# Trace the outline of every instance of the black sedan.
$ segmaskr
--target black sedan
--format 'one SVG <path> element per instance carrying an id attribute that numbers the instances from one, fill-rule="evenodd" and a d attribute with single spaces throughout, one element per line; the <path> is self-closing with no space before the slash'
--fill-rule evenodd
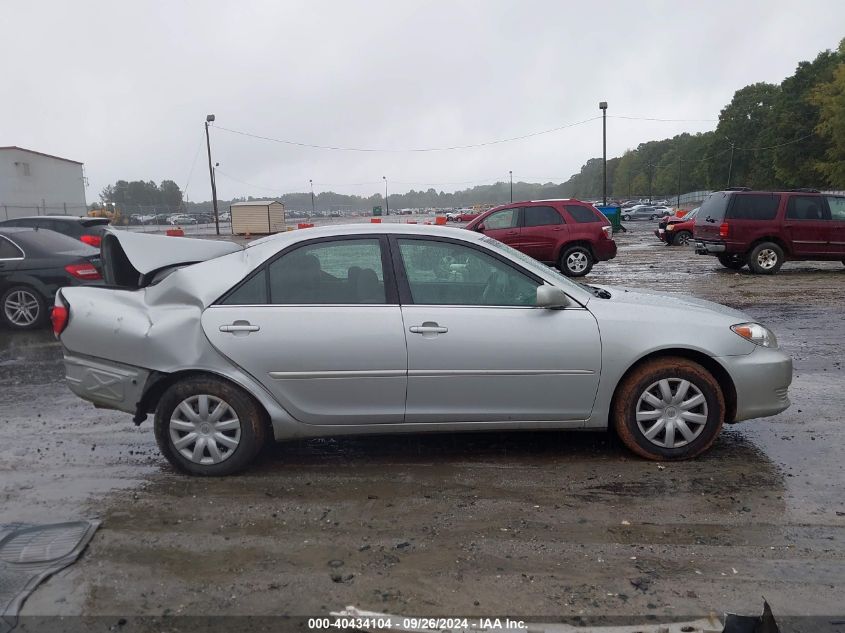
<path id="1" fill-rule="evenodd" d="M 104 230 L 108 227 L 110 221 L 106 218 L 67 216 L 58 215 L 50 216 L 29 216 L 0 221 L 0 229 L 8 227 L 17 227 L 46 229 L 58 232 L 83 242 L 93 247 L 99 248 Z"/>
<path id="2" fill-rule="evenodd" d="M 38 328 L 47 322 L 57 289 L 61 287 L 102 282 L 99 250 L 70 237 L 50 230 L 8 227 L 0 227 L 0 322 L 13 329 L 20 330 Z"/>

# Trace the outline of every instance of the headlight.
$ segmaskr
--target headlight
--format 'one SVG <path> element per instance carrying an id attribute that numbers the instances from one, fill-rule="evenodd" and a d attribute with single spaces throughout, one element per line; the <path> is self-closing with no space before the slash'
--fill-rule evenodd
<path id="1" fill-rule="evenodd" d="M 758 323 L 744 323 L 731 326 L 731 329 L 740 336 L 758 345 L 771 348 L 777 348 L 778 344 L 775 336 L 770 330 Z"/>
<path id="2" fill-rule="evenodd" d="M 669 224 L 665 227 L 667 231 L 671 231 L 675 228 L 673 224 Z"/>

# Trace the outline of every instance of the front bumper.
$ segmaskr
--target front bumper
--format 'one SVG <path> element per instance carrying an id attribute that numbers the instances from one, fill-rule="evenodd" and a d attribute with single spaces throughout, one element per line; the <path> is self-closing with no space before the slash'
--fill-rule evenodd
<path id="1" fill-rule="evenodd" d="M 654 230 L 654 234 L 660 241 L 667 242 L 669 238 L 669 233 L 672 232 L 667 232 L 665 228 L 659 228 Z"/>
<path id="2" fill-rule="evenodd" d="M 792 379 L 792 358 L 779 350 L 759 346 L 748 355 L 727 356 L 716 358 L 728 371 L 735 385 L 737 395 L 736 412 L 733 422 L 749 419 L 776 415 L 789 407 L 788 389 Z"/>
<path id="3" fill-rule="evenodd" d="M 702 255 L 716 255 L 725 253 L 726 249 L 726 245 L 722 242 L 706 241 L 698 239 L 695 239 L 695 253 Z"/>
<path id="4" fill-rule="evenodd" d="M 64 358 L 66 381 L 71 391 L 80 397 L 93 403 L 98 407 L 114 409 L 135 414 L 150 372 L 144 369 L 124 364 L 72 353 L 65 349 Z"/>

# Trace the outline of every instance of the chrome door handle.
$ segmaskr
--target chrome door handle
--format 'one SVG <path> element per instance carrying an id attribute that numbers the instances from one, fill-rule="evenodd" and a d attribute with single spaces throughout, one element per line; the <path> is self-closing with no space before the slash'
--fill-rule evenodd
<path id="1" fill-rule="evenodd" d="M 250 324 L 247 322 L 234 322 L 236 323 L 223 325 L 219 326 L 219 331 L 228 333 L 245 332 L 254 332 L 260 330 L 260 326 Z"/>
<path id="2" fill-rule="evenodd" d="M 442 334 L 448 332 L 448 328 L 440 326 L 435 323 L 424 323 L 423 325 L 415 326 L 411 326 L 409 329 L 410 332 L 418 334 Z"/>

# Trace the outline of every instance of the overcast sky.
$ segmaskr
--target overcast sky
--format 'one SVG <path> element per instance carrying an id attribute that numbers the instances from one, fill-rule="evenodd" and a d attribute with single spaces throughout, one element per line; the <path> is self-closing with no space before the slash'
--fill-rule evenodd
<path id="1" fill-rule="evenodd" d="M 599 116 L 598 101 L 609 101 L 608 115 L 678 119 L 715 119 L 737 89 L 757 81 L 778 82 L 823 49 L 836 47 L 845 33 L 845 1 L 576 2 L 531 0 L 414 2 L 405 0 L 224 2 L 58 1 L 4 2 L 0 115 L 0 145 L 16 145 L 82 161 L 88 178 L 87 199 L 94 202 L 104 186 L 118 179 L 175 180 L 194 201 L 211 199 L 202 124 L 208 112 L 218 117 L 211 135 L 213 158 L 220 162 L 217 193 L 223 199 L 238 195 L 270 196 L 291 191 L 307 191 L 310 177 L 316 189 L 368 195 L 383 190 L 382 175 L 387 177 L 392 192 L 433 187 L 447 191 L 508 178 L 535 182 L 564 180 L 592 156 L 601 156 L 601 120 L 531 138 L 458 151 L 414 152 L 341 152 L 297 147 L 234 134 L 219 127 L 310 144 L 387 149 L 421 148 L 476 144 L 545 130 Z M 653 122 L 608 119 L 608 156 L 614 156 L 645 141 L 714 128 L 715 121 Z"/>

